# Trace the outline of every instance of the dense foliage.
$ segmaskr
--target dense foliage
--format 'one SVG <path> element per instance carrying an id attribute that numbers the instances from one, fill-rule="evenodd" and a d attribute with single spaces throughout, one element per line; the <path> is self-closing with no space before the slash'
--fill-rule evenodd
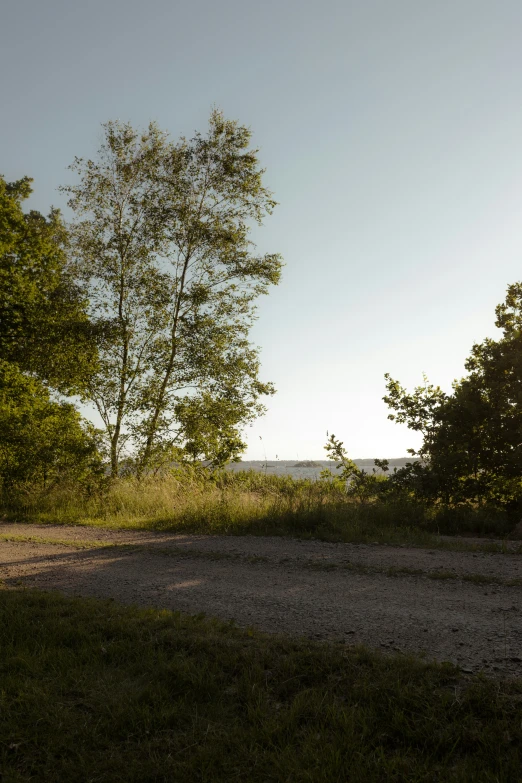
<path id="1" fill-rule="evenodd" d="M 69 262 L 67 250 L 68 237 L 66 228 L 58 210 L 52 209 L 47 217 L 34 210 L 24 213 L 22 205 L 32 192 L 30 179 L 26 177 L 14 183 L 8 183 L 0 176 L 0 359 L 16 364 L 21 370 L 35 374 L 62 391 L 76 391 L 83 385 L 96 364 L 96 338 L 88 319 L 85 300 L 75 280 L 74 270 Z"/>
<path id="2" fill-rule="evenodd" d="M 423 443 L 417 455 L 420 460 L 397 472 L 391 479 L 395 484 L 429 501 L 452 505 L 473 504 L 489 504 L 509 510 L 516 516 L 522 509 L 522 283 L 509 285 L 506 300 L 496 308 L 496 326 L 504 332 L 498 340 L 489 338 L 474 346 L 465 366 L 469 374 L 454 383 L 452 393 L 446 394 L 427 382 L 409 393 L 387 374 L 387 394 L 384 399 L 393 411 L 388 417 L 423 433 Z"/>
<path id="3" fill-rule="evenodd" d="M 49 491 L 56 483 L 73 480 L 90 486 L 102 472 L 98 434 L 92 426 L 83 421 L 77 410 L 70 404 L 52 400 L 48 390 L 42 382 L 21 372 L 15 364 L 0 360 L 0 487 L 5 494 L 36 485 Z"/>
<path id="4" fill-rule="evenodd" d="M 51 389 L 73 392 L 81 388 L 96 364 L 96 339 L 88 320 L 82 295 L 74 280 L 67 256 L 67 233 L 58 211 L 52 210 L 47 218 L 35 211 L 23 212 L 22 203 L 31 193 L 30 180 L 26 178 L 9 184 L 0 176 L 0 488 L 4 496 L 33 484 L 48 489 L 58 481 L 71 478 L 91 481 L 101 473 L 96 430 L 81 419 L 73 405 L 52 399 Z"/>

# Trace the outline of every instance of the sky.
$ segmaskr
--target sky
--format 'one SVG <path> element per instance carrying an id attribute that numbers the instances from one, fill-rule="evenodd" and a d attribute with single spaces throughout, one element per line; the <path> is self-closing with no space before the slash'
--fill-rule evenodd
<path id="1" fill-rule="evenodd" d="M 386 419 L 384 372 L 411 388 L 422 381 L 422 372 L 449 392 L 453 380 L 464 375 L 464 362 L 473 343 L 496 334 L 493 309 L 504 297 L 507 285 L 522 278 L 522 4 L 517 0 L 283 0 L 254 3 L 249 0 L 147 0 L 2 0 L 0 15 L 1 172 L 9 181 L 27 174 L 35 179 L 31 207 L 47 212 L 50 205 L 66 207 L 58 186 L 73 180 L 67 168 L 75 156 L 93 157 L 101 139 L 100 123 L 116 118 L 143 127 L 152 119 L 175 138 L 205 129 L 212 105 L 251 128 L 269 186 L 280 204 L 254 236 L 259 252 L 280 252 L 286 260 L 282 282 L 260 301 L 252 341 L 261 347 L 262 379 L 274 382 L 278 393 L 267 401 L 267 414 L 246 431 L 246 459 L 323 459 L 327 430 L 342 439 L 351 457 L 399 457 L 420 443 L 416 434 Z"/>

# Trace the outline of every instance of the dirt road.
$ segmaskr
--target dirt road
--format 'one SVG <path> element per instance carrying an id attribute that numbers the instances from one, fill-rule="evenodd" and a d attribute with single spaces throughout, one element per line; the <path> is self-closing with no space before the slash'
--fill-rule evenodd
<path id="1" fill-rule="evenodd" d="M 360 643 L 385 650 L 425 654 L 428 659 L 452 661 L 468 670 L 522 676 L 522 555 L 457 552 L 371 545 L 334 544 L 276 538 L 195 536 L 102 530 L 94 528 L 37 526 L 0 524 L 0 579 L 9 587 L 22 586 L 55 589 L 71 595 L 110 597 L 122 602 L 213 615 L 267 631 L 341 640 L 350 645 Z M 46 542 L 12 540 L 16 536 L 37 537 Z"/>

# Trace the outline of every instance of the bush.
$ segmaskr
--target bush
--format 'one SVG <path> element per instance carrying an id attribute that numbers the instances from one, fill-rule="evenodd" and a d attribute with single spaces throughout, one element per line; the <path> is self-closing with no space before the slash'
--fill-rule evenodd
<path id="1" fill-rule="evenodd" d="M 84 422 L 76 409 L 70 404 L 53 401 L 43 383 L 21 372 L 16 365 L 0 360 L 0 485 L 3 496 L 11 496 L 25 490 L 36 487 L 47 490 L 59 483 L 68 480 L 91 482 L 101 477 L 102 467 L 97 431 L 90 425 Z"/>

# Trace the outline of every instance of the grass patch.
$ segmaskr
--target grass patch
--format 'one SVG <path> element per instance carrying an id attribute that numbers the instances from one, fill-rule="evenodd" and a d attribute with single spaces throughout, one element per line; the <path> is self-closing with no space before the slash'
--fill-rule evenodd
<path id="1" fill-rule="evenodd" d="M 467 677 L 451 666 L 427 664 L 411 658 L 386 656 L 359 648 L 271 637 L 213 620 L 162 611 L 125 608 L 112 602 L 67 598 L 42 592 L 0 590 L 1 657 L 0 770 L 8 783 L 80 781 L 203 781 L 340 781 L 366 782 L 401 781 L 510 782 L 519 780 L 522 761 L 522 684 Z"/>
<path id="2" fill-rule="evenodd" d="M 488 509 L 460 511 L 448 516 L 447 510 L 429 509 L 411 500 L 378 502 L 361 504 L 348 497 L 338 486 L 326 481 L 313 481 L 285 476 L 272 476 L 250 471 L 209 476 L 176 474 L 138 482 L 131 478 L 116 480 L 105 490 L 84 498 L 75 486 L 62 486 L 44 491 L 32 490 L 9 501 L 5 499 L 1 508 L 7 520 L 47 524 L 71 524 L 115 529 L 167 531 L 181 533 L 234 535 L 280 535 L 329 541 L 469 549 L 476 551 L 498 551 L 503 548 L 494 542 L 478 544 L 441 541 L 439 533 L 506 534 L 510 528 L 509 520 L 499 512 L 496 516 Z"/>
<path id="3" fill-rule="evenodd" d="M 132 478 L 115 481 L 105 492 L 86 498 L 80 497 L 76 488 L 58 487 L 48 492 L 31 492 L 5 507 L 6 517 L 11 520 L 47 524 L 71 524 L 127 530 L 141 529 L 182 533 L 236 535 L 285 535 L 309 539 L 352 542 L 407 543 L 433 544 L 436 536 L 416 525 L 415 511 L 410 508 L 405 516 L 400 509 L 388 510 L 359 506 L 330 483 L 296 479 L 289 476 L 267 476 L 252 471 L 225 475 L 213 479 L 195 476 L 169 476 L 139 483 Z"/>

